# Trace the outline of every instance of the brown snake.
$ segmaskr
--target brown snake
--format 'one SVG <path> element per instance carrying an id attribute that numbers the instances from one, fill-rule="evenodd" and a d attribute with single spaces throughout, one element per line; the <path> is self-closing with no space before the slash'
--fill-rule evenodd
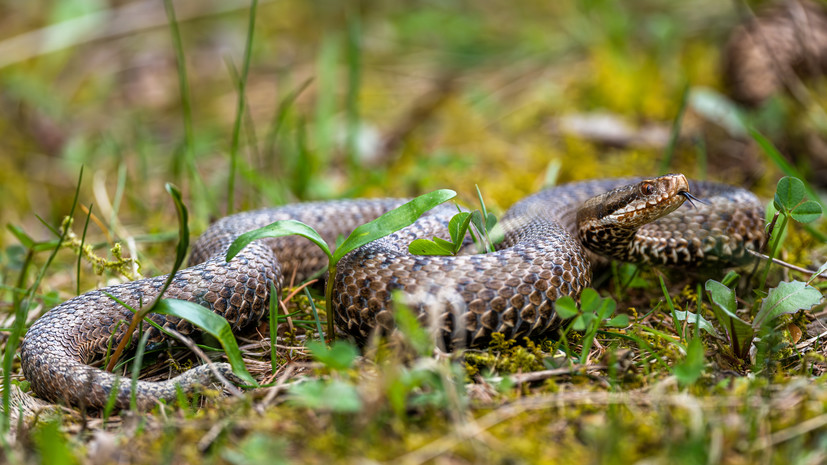
<path id="1" fill-rule="evenodd" d="M 576 298 L 591 282 L 590 255 L 582 246 L 620 260 L 683 267 L 711 264 L 733 264 L 744 260 L 747 248 L 758 248 L 763 236 L 763 207 L 754 195 L 741 189 L 713 183 L 692 183 L 691 192 L 708 203 L 680 208 L 691 188 L 682 174 L 646 180 L 602 180 L 555 186 L 516 203 L 502 218 L 506 239 L 495 253 L 448 257 L 414 256 L 407 253 L 407 246 L 415 237 L 447 236 L 447 222 L 456 208 L 438 208 L 411 226 L 344 256 L 335 279 L 334 305 L 336 325 L 361 340 L 377 328 L 392 330 L 391 292 L 398 288 L 424 324 L 436 329 L 439 342 L 455 346 L 484 344 L 496 330 L 509 338 L 542 336 L 561 324 L 553 310 L 553 301 L 566 294 Z M 190 300 L 208 307 L 227 318 L 235 330 L 255 324 L 267 313 L 270 282 L 279 287 L 295 271 L 299 280 L 323 267 L 327 258 L 304 238 L 290 237 L 254 242 L 227 264 L 223 257 L 230 242 L 243 232 L 283 219 L 298 219 L 316 228 L 330 244 L 339 236 L 401 204 L 401 200 L 382 199 L 301 204 L 237 214 L 214 223 L 194 244 L 190 268 L 179 271 L 164 297 Z M 92 407 L 104 406 L 116 376 L 88 365 L 105 353 L 111 333 L 120 339 L 132 314 L 105 294 L 110 294 L 135 307 L 152 300 L 165 278 L 161 276 L 90 291 L 52 309 L 32 325 L 21 347 L 22 368 L 35 393 L 52 401 Z M 186 392 L 212 381 L 206 366 L 200 366 L 164 383 L 138 381 L 136 394 L 139 407 L 149 408 L 159 399 L 174 400 L 176 383 Z M 171 317 L 149 315 L 155 322 L 190 334 L 190 325 Z M 117 407 L 129 406 L 130 382 L 126 379 L 118 384 Z M 226 373 L 228 364 L 215 364 Z"/>

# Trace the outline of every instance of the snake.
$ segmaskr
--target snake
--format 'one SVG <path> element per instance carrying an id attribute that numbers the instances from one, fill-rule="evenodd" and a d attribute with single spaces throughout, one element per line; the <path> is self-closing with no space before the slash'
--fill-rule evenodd
<path id="1" fill-rule="evenodd" d="M 359 341 L 394 330 L 394 301 L 396 294 L 445 348 L 482 347 L 498 332 L 510 339 L 535 338 L 549 335 L 564 322 L 554 311 L 554 302 L 565 295 L 576 298 L 591 284 L 592 266 L 603 257 L 631 262 L 681 268 L 720 267 L 750 261 L 750 251 L 760 248 L 764 235 L 763 206 L 755 195 L 744 189 L 711 182 L 688 181 L 681 173 L 651 178 L 593 180 L 550 187 L 515 203 L 499 220 L 505 235 L 495 252 L 425 257 L 409 253 L 408 246 L 414 238 L 449 237 L 447 228 L 457 206 L 444 205 L 428 212 L 411 225 L 348 253 L 338 263 L 331 306 L 337 327 Z M 258 324 L 268 313 L 269 299 L 278 297 L 286 279 L 301 280 L 326 267 L 328 256 L 308 240 L 298 235 L 254 241 L 229 262 L 224 259 L 229 246 L 241 234 L 280 220 L 296 219 L 314 227 L 330 245 L 363 224 L 405 203 L 406 199 L 360 199 L 295 204 L 235 214 L 214 222 L 193 244 L 189 267 L 176 272 L 164 297 L 194 301 L 225 317 L 235 332 Z M 52 402 L 101 409 L 111 397 L 118 408 L 128 408 L 133 393 L 139 408 L 149 409 L 160 400 L 173 401 L 180 391 L 188 393 L 213 382 L 214 371 L 202 364 L 166 381 L 132 383 L 94 366 L 114 341 L 127 337 L 126 324 L 134 314 L 117 301 L 136 308 L 156 298 L 167 276 L 157 276 L 93 290 L 54 307 L 33 323 L 22 342 L 20 355 L 23 372 L 35 394 Z M 196 331 L 187 321 L 152 313 L 146 318 L 186 335 Z M 229 364 L 214 363 L 214 368 L 229 374 Z M 150 340 L 163 340 L 161 333 L 152 327 Z M 270 295 L 271 284 L 279 294 Z"/>

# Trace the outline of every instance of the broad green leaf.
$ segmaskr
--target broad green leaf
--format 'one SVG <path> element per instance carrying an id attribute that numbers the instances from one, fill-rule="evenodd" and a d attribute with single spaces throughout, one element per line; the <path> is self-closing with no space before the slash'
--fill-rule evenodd
<path id="1" fill-rule="evenodd" d="M 255 380 L 246 369 L 241 354 L 230 326 L 226 319 L 207 308 L 192 302 L 174 299 L 160 299 L 152 311 L 155 313 L 175 316 L 189 322 L 216 338 L 223 348 L 232 367 L 234 374 L 250 385 L 259 386 Z"/>
<path id="2" fill-rule="evenodd" d="M 737 309 L 736 305 L 735 294 L 733 290 L 721 283 L 713 280 L 708 280 L 705 284 L 705 288 L 709 295 L 711 300 L 715 306 L 719 307 L 725 311 L 730 315 L 734 317 Z"/>
<path id="3" fill-rule="evenodd" d="M 613 299 L 609 298 L 600 298 L 600 305 L 599 310 L 600 311 L 596 312 L 600 320 L 604 320 L 608 318 L 615 312 L 616 308 L 616 303 Z"/>
<path id="4" fill-rule="evenodd" d="M 713 325 L 707 320 L 701 316 L 695 313 L 687 311 L 682 311 L 676 310 L 675 313 L 676 316 L 679 321 L 686 321 L 691 324 L 695 324 L 697 323 L 700 328 L 704 330 L 708 333 L 715 337 L 720 338 L 722 337 L 715 329 Z"/>
<path id="5" fill-rule="evenodd" d="M 460 244 L 456 246 L 460 248 L 468 228 L 471 221 L 471 212 L 459 212 L 450 219 L 449 226 L 449 231 L 451 239 L 454 244 Z"/>
<path id="6" fill-rule="evenodd" d="M 323 342 L 313 341 L 307 343 L 307 347 L 310 351 L 316 360 L 333 370 L 338 371 L 343 371 L 352 367 L 359 354 L 358 349 L 350 343 L 337 339 L 329 349 Z"/>
<path id="7" fill-rule="evenodd" d="M 781 282 L 776 288 L 770 289 L 767 296 L 762 302 L 761 308 L 753 321 L 753 328 L 757 329 L 766 323 L 768 324 L 782 314 L 790 314 L 795 313 L 800 310 L 807 310 L 821 301 L 822 297 L 821 292 L 801 281 L 793 281 L 791 282 Z"/>
<path id="8" fill-rule="evenodd" d="M 699 338 L 692 338 L 687 347 L 685 359 L 680 363 L 674 367 L 673 372 L 681 385 L 686 386 L 694 383 L 703 373 L 705 369 L 704 348 Z"/>
<path id="9" fill-rule="evenodd" d="M 336 264 L 346 254 L 374 240 L 384 237 L 413 223 L 425 212 L 446 201 L 456 196 L 454 191 L 446 189 L 441 189 L 418 197 L 370 222 L 357 227 L 346 239 L 333 255 L 331 263 Z"/>
<path id="10" fill-rule="evenodd" d="M 561 318 L 565 319 L 569 319 L 581 314 L 573 298 L 568 296 L 565 296 L 558 299 L 554 302 L 554 307 L 556 312 Z"/>
<path id="11" fill-rule="evenodd" d="M 577 316 L 572 323 L 572 329 L 576 331 L 585 331 L 592 319 L 594 318 L 594 314 L 590 313 L 584 313 Z"/>
<path id="12" fill-rule="evenodd" d="M 621 328 L 629 326 L 629 316 L 625 314 L 621 314 L 614 317 L 606 322 L 606 326 L 611 327 Z"/>
<path id="13" fill-rule="evenodd" d="M 823 212 L 821 205 L 814 201 L 808 200 L 797 206 L 791 213 L 792 218 L 798 222 L 803 223 L 809 223 L 818 220 L 821 216 Z"/>
<path id="14" fill-rule="evenodd" d="M 776 209 L 783 211 L 792 211 L 804 198 L 805 192 L 804 185 L 799 179 L 789 176 L 785 176 L 778 181 L 774 198 L 774 205 Z"/>
<path id="15" fill-rule="evenodd" d="M 495 215 L 494 214 L 489 212 L 486 217 L 486 227 L 488 231 L 492 230 L 497 223 L 497 219 Z"/>
<path id="16" fill-rule="evenodd" d="M 597 291 L 591 288 L 586 288 L 581 292 L 580 303 L 580 307 L 583 313 L 592 313 L 597 311 L 601 303 L 601 299 Z"/>
<path id="17" fill-rule="evenodd" d="M 453 247 L 448 249 L 433 241 L 426 239 L 415 239 L 408 245 L 408 252 L 414 255 L 445 256 L 453 255 Z"/>
<path id="18" fill-rule="evenodd" d="M 735 312 L 737 310 L 735 298 L 735 294 L 733 290 L 714 280 L 708 280 L 704 286 L 709 295 L 716 318 L 719 322 L 726 330 L 729 337 L 732 348 L 735 355 L 741 358 L 746 357 L 749 345 L 754 336 L 754 331 L 751 325 L 738 317 Z"/>
<path id="19" fill-rule="evenodd" d="M 454 242 L 448 241 L 438 237 L 434 237 L 432 241 L 441 247 L 444 248 L 448 250 L 453 254 L 455 246 Z"/>
<path id="20" fill-rule="evenodd" d="M 232 260 L 241 250 L 252 242 L 259 239 L 266 238 L 273 238 L 294 235 L 298 235 L 308 239 L 320 247 L 321 250 L 330 258 L 332 255 L 328 246 L 324 239 L 311 227 L 299 221 L 293 220 L 282 220 L 252 231 L 247 232 L 241 235 L 232 243 L 227 252 L 226 261 Z"/>

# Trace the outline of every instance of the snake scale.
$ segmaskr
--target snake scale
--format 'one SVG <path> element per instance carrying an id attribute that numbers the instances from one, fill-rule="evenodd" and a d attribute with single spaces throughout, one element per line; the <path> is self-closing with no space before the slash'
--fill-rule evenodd
<path id="1" fill-rule="evenodd" d="M 425 326 L 436 328 L 442 343 L 454 346 L 481 345 L 496 331 L 508 338 L 536 337 L 550 332 L 561 324 L 553 309 L 553 301 L 564 295 L 576 297 L 591 282 L 591 263 L 596 253 L 622 260 L 682 267 L 743 262 L 749 249 L 759 248 L 763 235 L 763 207 L 756 197 L 748 191 L 720 184 L 687 181 L 682 174 L 644 180 L 608 179 L 561 185 L 523 199 L 506 212 L 501 222 L 506 238 L 495 253 L 448 256 L 411 256 L 406 249 L 413 238 L 439 236 L 447 239 L 447 222 L 456 209 L 447 205 L 431 211 L 413 225 L 345 255 L 335 276 L 333 304 L 337 326 L 362 341 L 376 328 L 392 330 L 391 291 L 399 289 Z M 294 274 L 300 280 L 326 265 L 325 255 L 303 237 L 288 237 L 255 241 L 228 263 L 223 259 L 226 249 L 237 235 L 282 219 L 297 219 L 315 227 L 330 244 L 363 223 L 401 204 L 404 200 L 384 199 L 298 204 L 237 214 L 215 222 L 194 244 L 189 267 L 178 272 L 165 296 L 194 301 L 226 317 L 235 331 L 258 323 L 267 313 L 270 283 L 279 287 Z M 22 369 L 35 394 L 54 402 L 93 407 L 104 406 L 117 376 L 89 365 L 105 353 L 111 333 L 121 339 L 132 314 L 106 295 L 110 294 L 135 307 L 152 300 L 166 277 L 162 276 L 112 286 L 80 295 L 50 310 L 30 327 L 21 348 Z M 204 365 L 164 382 L 138 381 L 136 395 L 139 407 L 149 408 L 159 399 L 174 400 L 177 384 L 186 392 L 211 382 L 211 374 Z M 186 334 L 193 332 L 189 324 L 171 317 L 149 315 L 156 323 Z M 116 406 L 129 406 L 130 384 L 127 379 L 117 385 Z M 690 192 L 705 202 L 679 208 Z M 228 364 L 215 364 L 226 372 Z"/>

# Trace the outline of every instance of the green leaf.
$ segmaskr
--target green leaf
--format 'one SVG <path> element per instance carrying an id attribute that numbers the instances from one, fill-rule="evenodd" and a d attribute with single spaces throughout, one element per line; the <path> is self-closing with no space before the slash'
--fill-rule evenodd
<path id="1" fill-rule="evenodd" d="M 176 316 L 189 322 L 216 338 L 224 350 L 233 369 L 233 373 L 247 383 L 254 386 L 259 386 L 254 378 L 250 375 L 245 366 L 242 357 L 231 328 L 226 319 L 207 308 L 192 302 L 174 299 L 160 299 L 153 310 L 154 313 Z"/>
<path id="2" fill-rule="evenodd" d="M 399 331 L 417 352 L 422 356 L 429 356 L 433 353 L 434 344 L 432 339 L 426 330 L 420 324 L 415 313 L 406 305 L 402 302 L 401 293 L 397 291 L 393 293 L 394 308 L 393 317 Z"/>
<path id="3" fill-rule="evenodd" d="M 597 311 L 601 304 L 601 299 L 597 291 L 591 288 L 585 288 L 581 294 L 580 301 L 580 307 L 583 313 L 593 313 Z"/>
<path id="4" fill-rule="evenodd" d="M 337 371 L 345 371 L 352 367 L 359 354 L 358 349 L 350 343 L 340 340 L 335 342 L 329 349 L 325 343 L 315 341 L 307 342 L 307 347 L 310 351 L 315 359 L 332 370 Z"/>
<path id="5" fill-rule="evenodd" d="M 685 359 L 680 363 L 674 367 L 673 372 L 681 385 L 686 386 L 694 383 L 703 373 L 705 369 L 704 348 L 699 338 L 692 338 L 689 342 Z"/>
<path id="6" fill-rule="evenodd" d="M 556 312 L 561 318 L 566 319 L 573 318 L 581 313 L 577 306 L 573 298 L 569 296 L 565 296 L 558 299 L 554 302 L 554 307 Z"/>
<path id="7" fill-rule="evenodd" d="M 425 212 L 446 201 L 456 196 L 454 191 L 446 189 L 441 189 L 418 197 L 370 222 L 357 227 L 336 250 L 330 262 L 334 265 L 346 254 L 374 240 L 384 237 L 413 223 Z"/>
<path id="8" fill-rule="evenodd" d="M 326 382 L 320 379 L 296 384 L 289 389 L 290 401 L 295 404 L 306 408 L 326 410 L 337 412 L 359 412 L 362 408 L 362 403 L 357 390 L 353 385 L 340 380 Z"/>
<path id="9" fill-rule="evenodd" d="M 493 213 L 489 212 L 486 217 L 486 230 L 491 231 L 497 223 L 497 219 L 495 215 Z"/>
<path id="10" fill-rule="evenodd" d="M 454 253 L 455 245 L 453 242 L 449 241 L 443 239 L 438 237 L 434 237 L 432 241 L 442 248 L 449 250 L 452 254 Z"/>
<path id="11" fill-rule="evenodd" d="M 753 328 L 757 329 L 766 323 L 767 325 L 782 314 L 790 314 L 795 313 L 800 310 L 807 310 L 821 301 L 822 297 L 821 292 L 801 281 L 793 281 L 791 282 L 781 282 L 776 288 L 770 289 L 767 296 L 762 302 L 761 308 L 753 321 Z"/>
<path id="12" fill-rule="evenodd" d="M 778 181 L 774 198 L 774 204 L 775 208 L 781 211 L 791 211 L 804 199 L 805 191 L 804 184 L 800 179 L 788 176 L 785 176 Z"/>
<path id="13" fill-rule="evenodd" d="M 414 255 L 443 256 L 448 256 L 453 255 L 453 247 L 449 248 L 446 248 L 431 240 L 425 239 L 414 239 L 408 246 L 408 252 Z"/>
<path id="14" fill-rule="evenodd" d="M 625 314 L 621 314 L 614 317 L 606 322 L 606 326 L 611 327 L 621 328 L 629 326 L 629 316 Z"/>
<path id="15" fill-rule="evenodd" d="M 449 223 L 449 231 L 451 239 L 458 249 L 462 243 L 471 221 L 471 212 L 460 212 L 453 216 Z"/>
<path id="16" fill-rule="evenodd" d="M 474 210 L 471 214 L 471 221 L 479 232 L 484 235 L 484 233 L 486 230 L 482 214 L 479 210 Z"/>
<path id="17" fill-rule="evenodd" d="M 803 223 L 809 223 L 818 220 L 821 216 L 823 212 L 821 205 L 812 200 L 808 200 L 797 206 L 791 213 L 792 218 L 798 222 Z"/>
<path id="18" fill-rule="evenodd" d="M 700 328 L 704 330 L 708 333 L 715 337 L 720 338 L 722 337 L 715 329 L 713 325 L 707 320 L 701 316 L 695 313 L 688 311 L 682 311 L 676 310 L 675 313 L 676 316 L 679 321 L 686 321 L 690 324 L 695 324 L 697 323 Z"/>
<path id="19" fill-rule="evenodd" d="M 616 308 L 616 303 L 613 299 L 609 298 L 600 298 L 600 305 L 599 309 L 596 313 L 600 320 L 605 320 L 611 316 L 615 312 Z"/>
<path id="20" fill-rule="evenodd" d="M 734 291 L 721 283 L 713 280 L 708 280 L 705 285 L 705 288 L 708 293 L 712 303 L 713 311 L 720 324 L 726 329 L 733 352 L 736 356 L 742 358 L 748 355 L 749 346 L 754 336 L 754 331 L 751 325 L 738 317 L 735 313 L 737 309 Z"/>
<path id="21" fill-rule="evenodd" d="M 324 239 L 311 227 L 299 221 L 293 220 L 282 220 L 252 231 L 247 232 L 238 237 L 231 245 L 227 251 L 226 262 L 232 260 L 241 250 L 252 242 L 259 239 L 266 238 L 273 238 L 294 235 L 298 235 L 307 238 L 318 246 L 330 259 L 332 255 L 328 246 Z"/>
<path id="22" fill-rule="evenodd" d="M 735 294 L 733 290 L 721 283 L 713 280 L 708 280 L 705 284 L 705 288 L 709 295 L 712 302 L 730 315 L 734 317 L 737 309 L 736 305 Z"/>
<path id="23" fill-rule="evenodd" d="M 589 325 L 589 324 L 594 318 L 594 314 L 590 313 L 584 313 L 577 316 L 573 321 L 571 326 L 573 330 L 578 331 L 585 331 Z"/>

